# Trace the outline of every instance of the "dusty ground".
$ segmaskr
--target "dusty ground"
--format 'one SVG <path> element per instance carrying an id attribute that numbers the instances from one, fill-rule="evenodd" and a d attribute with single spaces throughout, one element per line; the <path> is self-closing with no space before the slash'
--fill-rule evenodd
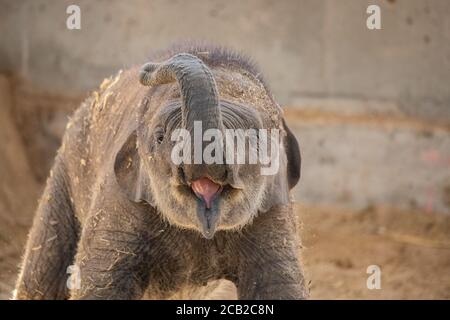
<path id="1" fill-rule="evenodd" d="M 446 216 L 419 212 L 404 212 L 393 210 L 368 208 L 360 212 L 351 212 L 334 209 L 318 209 L 297 207 L 303 227 L 302 233 L 304 250 L 303 254 L 307 276 L 311 281 L 311 298 L 316 299 L 450 299 L 450 217 Z M 366 270 L 369 265 L 378 265 L 381 269 L 381 290 L 368 290 L 366 284 L 367 276 Z"/>
<path id="2" fill-rule="evenodd" d="M 297 205 L 296 208 L 302 227 L 300 231 L 303 239 L 303 257 L 307 277 L 310 281 L 311 299 L 450 299 L 450 216 L 427 214 L 419 212 L 404 212 L 393 210 L 368 208 L 360 212 L 351 212 L 343 210 L 310 208 Z M 6 299 L 13 286 L 25 233 L 23 228 L 18 228 L 15 239 L 1 239 L 0 256 L 0 298 Z M 376 264 L 381 268 L 381 290 L 369 290 L 366 286 L 367 277 L 366 270 L 368 266 Z"/>

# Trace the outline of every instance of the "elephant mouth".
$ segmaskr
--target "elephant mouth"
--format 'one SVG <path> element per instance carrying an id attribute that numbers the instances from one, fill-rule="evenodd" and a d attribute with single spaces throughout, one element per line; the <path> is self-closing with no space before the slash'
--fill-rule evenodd
<path id="1" fill-rule="evenodd" d="M 191 184 L 191 188 L 194 193 L 199 199 L 203 200 L 207 209 L 211 209 L 212 203 L 215 198 L 220 194 L 223 189 L 222 185 L 216 183 L 208 178 L 204 177 L 194 181 Z"/>
<path id="2" fill-rule="evenodd" d="M 212 239 L 220 223 L 220 206 L 223 199 L 229 199 L 232 197 L 236 196 L 236 193 L 240 192 L 240 189 L 235 188 L 230 184 L 219 184 L 206 177 L 205 177 L 195 180 L 190 183 L 179 183 L 176 188 L 180 194 L 192 196 L 196 201 L 196 210 L 198 221 L 198 229 L 205 239 Z M 180 205 L 189 205 L 186 202 Z"/>
<path id="3" fill-rule="evenodd" d="M 212 239 L 215 233 L 219 220 L 220 215 L 219 204 L 220 200 L 219 197 L 224 187 L 208 178 L 204 177 L 199 179 L 192 181 L 190 186 L 192 191 L 197 198 L 197 215 L 199 219 L 201 234 L 207 239 Z"/>

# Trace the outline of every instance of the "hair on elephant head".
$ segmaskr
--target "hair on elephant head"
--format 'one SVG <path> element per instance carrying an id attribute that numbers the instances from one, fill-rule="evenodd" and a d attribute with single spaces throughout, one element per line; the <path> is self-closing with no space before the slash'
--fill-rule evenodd
<path id="1" fill-rule="evenodd" d="M 153 206 L 172 224 L 185 228 L 197 230 L 206 238 L 212 238 L 217 230 L 239 229 L 251 222 L 258 212 L 265 212 L 275 205 L 289 202 L 289 190 L 295 186 L 300 177 L 300 154 L 297 141 L 284 122 L 280 109 L 268 93 L 261 99 L 253 99 L 250 89 L 254 87 L 265 92 L 265 88 L 256 77 L 245 76 L 247 84 L 241 86 L 238 80 L 234 81 L 228 70 L 210 67 L 199 56 L 181 52 L 160 63 L 146 63 L 140 71 L 140 84 L 150 87 L 151 94 L 143 100 L 135 128 L 117 153 L 115 164 L 115 172 L 119 185 L 132 201 L 145 201 Z M 271 155 L 277 155 L 277 170 L 269 174 L 262 174 L 262 168 L 269 162 L 249 161 L 253 151 L 257 156 L 261 156 L 262 134 L 268 144 L 264 149 L 273 162 L 275 158 Z M 241 99 L 232 99 L 229 88 L 238 88 L 241 93 Z M 182 150 L 183 161 L 174 161 L 174 156 Z M 279 139 L 268 139 L 272 134 L 279 130 Z M 239 137 L 245 139 L 244 149 L 239 148 Z M 214 161 L 208 161 L 202 157 L 209 152 Z M 236 161 L 241 152 L 244 161 Z M 259 107 L 262 102 L 266 108 Z M 194 161 L 200 157 L 201 161 Z"/>

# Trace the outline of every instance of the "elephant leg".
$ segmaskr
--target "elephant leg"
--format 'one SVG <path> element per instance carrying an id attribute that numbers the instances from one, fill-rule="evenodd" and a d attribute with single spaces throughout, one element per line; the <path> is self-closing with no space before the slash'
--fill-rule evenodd
<path id="1" fill-rule="evenodd" d="M 148 285 L 149 273 L 148 253 L 150 245 L 148 231 L 151 227 L 147 222 L 149 213 L 136 210 L 133 205 L 127 204 L 114 203 L 114 204 L 97 206 L 98 210 L 92 214 L 84 226 L 76 259 L 75 265 L 80 269 L 80 287 L 71 291 L 71 299 L 85 299 L 89 300 L 104 299 L 141 299 Z"/>
<path id="2" fill-rule="evenodd" d="M 308 293 L 298 255 L 299 242 L 296 233 L 296 223 L 292 215 L 290 206 L 280 206 L 258 216 L 252 225 L 244 231 L 241 237 L 238 250 L 240 254 L 237 284 L 239 299 L 304 299 L 308 297 Z"/>
<path id="3" fill-rule="evenodd" d="M 73 211 L 68 190 L 63 163 L 57 158 L 43 195 L 40 201 L 33 225 L 28 237 L 25 254 L 22 263 L 21 271 L 16 284 L 14 299 L 67 299 L 69 291 L 66 285 L 68 276 L 67 269 L 72 263 L 74 258 L 78 239 L 79 225 Z"/>

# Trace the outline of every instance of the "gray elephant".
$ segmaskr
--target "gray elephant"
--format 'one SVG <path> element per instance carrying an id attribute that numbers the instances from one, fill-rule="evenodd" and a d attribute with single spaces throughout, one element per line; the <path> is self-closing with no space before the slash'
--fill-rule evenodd
<path id="1" fill-rule="evenodd" d="M 249 60 L 226 49 L 204 46 L 189 46 L 168 50 L 153 59 L 161 63 L 149 63 L 140 68 L 134 67 L 107 80 L 80 107 L 69 121 L 37 211 L 28 240 L 15 291 L 15 299 L 116 299 L 169 298 L 186 289 L 193 291 L 219 279 L 227 279 L 236 284 L 238 299 L 305 299 L 308 294 L 298 256 L 299 241 L 297 237 L 296 218 L 292 211 L 289 192 L 300 179 L 300 155 L 298 143 L 284 122 L 282 111 L 273 98 L 259 72 Z M 279 130 L 280 134 L 278 153 L 279 165 L 275 174 L 262 175 L 262 163 L 219 161 L 212 163 L 173 163 L 173 150 L 177 142 L 172 139 L 176 130 L 195 134 L 195 123 L 200 123 L 202 135 L 212 128 L 220 132 L 233 129 Z M 78 271 L 78 286 L 67 286 L 70 268 Z M 224 159 L 225 153 L 235 151 L 227 146 L 212 155 L 216 159 Z M 200 141 L 200 155 L 208 146 L 207 141 Z"/>

